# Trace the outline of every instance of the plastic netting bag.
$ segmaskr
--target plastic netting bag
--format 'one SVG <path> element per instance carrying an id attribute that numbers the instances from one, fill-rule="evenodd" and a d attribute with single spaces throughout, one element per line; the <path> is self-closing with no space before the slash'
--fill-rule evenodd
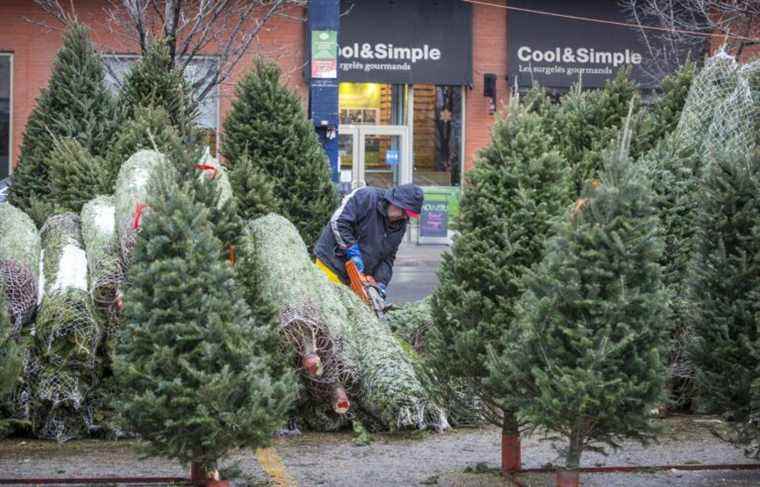
<path id="1" fill-rule="evenodd" d="M 738 76 L 738 65 L 733 56 L 721 51 L 706 61 L 705 65 L 695 78 L 687 96 L 676 131 L 678 142 L 682 145 L 691 145 L 699 151 L 707 139 L 708 131 L 715 115 L 716 109 L 736 88 Z"/>
<path id="2" fill-rule="evenodd" d="M 708 154 L 715 155 L 719 152 L 733 154 L 740 158 L 746 159 L 751 156 L 758 144 L 757 135 L 760 125 L 760 60 L 745 65 L 738 69 L 736 87 L 716 109 L 705 140 L 705 148 Z"/>
<path id="3" fill-rule="evenodd" d="M 195 168 L 201 171 L 199 177 L 204 178 L 216 186 L 219 195 L 218 208 L 222 207 L 224 203 L 231 199 L 233 195 L 233 191 L 226 168 L 215 158 L 212 156 L 207 146 L 203 155 Z"/>
<path id="4" fill-rule="evenodd" d="M 116 323 L 120 307 L 118 291 L 124 279 L 119 252 L 119 248 L 116 236 L 115 215 L 115 209 L 112 196 L 102 196 L 94 199 L 84 205 L 81 212 L 82 236 L 86 250 L 88 267 L 89 289 L 92 301 L 103 320 L 106 333 L 110 334 Z"/>
<path id="5" fill-rule="evenodd" d="M 38 301 L 38 279 L 40 252 L 40 236 L 33 221 L 22 211 L 7 203 L 1 203 L 0 208 L 0 286 L 6 294 L 6 304 L 13 327 L 12 334 L 18 334 L 22 325 L 29 322 L 33 317 Z"/>
<path id="6" fill-rule="evenodd" d="M 123 265 L 128 265 L 131 252 L 135 245 L 137 233 L 141 224 L 143 213 L 149 210 L 147 203 L 150 199 L 150 181 L 155 178 L 161 168 L 169 168 L 164 156 L 158 152 L 150 150 L 141 150 L 129 158 L 121 167 L 116 181 L 114 197 L 116 232 L 119 243 Z"/>

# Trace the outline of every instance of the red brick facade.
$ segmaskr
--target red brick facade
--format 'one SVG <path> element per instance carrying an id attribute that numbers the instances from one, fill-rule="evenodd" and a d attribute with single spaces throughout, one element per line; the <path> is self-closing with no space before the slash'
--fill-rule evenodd
<path id="1" fill-rule="evenodd" d="M 54 20 L 47 16 L 30 0 L 4 0 L 0 8 L 0 53 L 13 53 L 12 134 L 12 155 L 17 164 L 24 127 L 40 91 L 47 84 L 55 54 L 61 45 L 61 31 L 40 27 L 39 22 L 57 26 Z M 465 169 L 471 168 L 478 150 L 488 143 L 494 115 L 489 114 L 487 100 L 483 95 L 483 73 L 495 73 L 498 77 L 499 104 L 504 104 L 507 95 L 506 70 L 506 13 L 504 9 L 473 5 L 474 54 L 473 58 L 474 88 L 466 93 Z M 304 12 L 300 9 L 268 23 L 266 31 L 259 38 L 258 45 L 241 60 L 232 76 L 221 87 L 220 113 L 223 120 L 234 98 L 234 86 L 258 53 L 277 60 L 282 69 L 289 86 L 298 92 L 306 104 L 308 88 L 303 79 L 302 70 L 304 59 Z M 124 54 L 138 52 L 137 45 L 109 31 L 103 19 L 103 0 L 76 0 L 77 16 L 93 30 L 93 38 L 101 52 Z"/>

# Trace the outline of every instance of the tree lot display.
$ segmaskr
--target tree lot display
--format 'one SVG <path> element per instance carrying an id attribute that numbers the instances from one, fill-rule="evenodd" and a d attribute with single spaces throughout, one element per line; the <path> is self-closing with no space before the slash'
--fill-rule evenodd
<path id="1" fill-rule="evenodd" d="M 574 210 L 547 245 L 547 254 L 538 266 L 524 275 L 522 281 L 526 291 L 517 304 L 515 324 L 502 339 L 503 352 L 489 355 L 490 384 L 498 393 L 504 404 L 518 412 L 518 417 L 531 427 L 559 435 L 566 443 L 560 449 L 569 470 L 578 468 L 584 450 L 600 450 L 598 442 L 617 448 L 621 439 L 632 438 L 644 441 L 653 437 L 650 410 L 663 396 L 666 371 L 661 353 L 668 331 L 665 321 L 668 300 L 660 275 L 659 259 L 662 247 L 658 235 L 656 210 L 646 168 L 635 164 L 627 155 L 627 143 L 624 139 L 620 151 L 607 156 L 599 185 L 588 187 L 581 207 Z"/>
<path id="2" fill-rule="evenodd" d="M 559 154 L 551 149 L 554 139 L 544 130 L 540 116 L 513 100 L 508 116 L 498 121 L 493 130 L 491 144 L 481 152 L 476 166 L 468 175 L 470 184 L 463 198 L 457 228 L 460 233 L 450 254 L 445 254 L 439 273 L 440 285 L 434 292 L 432 300 L 433 325 L 424 339 L 431 364 L 438 376 L 463 381 L 472 388 L 484 404 L 486 419 L 503 427 L 502 436 L 512 442 L 519 438 L 518 421 L 514 410 L 507 408 L 483 381 L 488 375 L 486 360 L 489 348 L 501 349 L 501 338 L 514 323 L 514 304 L 523 291 L 517 283 L 523 272 L 542 258 L 544 241 L 553 234 L 553 222 L 571 202 L 570 186 L 564 174 L 565 163 Z M 519 458 L 504 459 L 506 469 L 519 468 Z"/>

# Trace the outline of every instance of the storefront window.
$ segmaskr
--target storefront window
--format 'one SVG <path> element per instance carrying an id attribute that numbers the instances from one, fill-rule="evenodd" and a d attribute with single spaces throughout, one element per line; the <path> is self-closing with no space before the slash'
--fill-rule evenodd
<path id="1" fill-rule="evenodd" d="M 376 83 L 340 83 L 339 91 L 340 121 L 341 125 L 404 125 L 404 115 L 406 87 L 402 85 L 395 85 Z"/>
<path id="2" fill-rule="evenodd" d="M 0 179 L 7 177 L 10 173 L 11 159 L 11 105 L 11 75 L 12 59 L 11 55 L 4 54 L 0 54 Z"/>
<path id="3" fill-rule="evenodd" d="M 210 146 L 212 155 L 216 152 L 216 139 L 219 105 L 218 87 L 214 87 L 199 104 L 199 115 L 196 122 L 206 138 L 206 142 Z M 132 55 L 108 55 L 103 57 L 106 64 L 106 82 L 112 92 L 116 94 L 130 68 L 140 57 Z M 188 82 L 195 85 L 204 86 L 203 78 L 212 66 L 218 63 L 218 59 L 211 57 L 194 57 L 185 70 L 185 77 Z"/>
<path id="4" fill-rule="evenodd" d="M 425 84 L 414 84 L 413 175 L 414 183 L 421 186 L 460 186 L 461 180 L 462 90 L 460 86 L 440 86 Z"/>

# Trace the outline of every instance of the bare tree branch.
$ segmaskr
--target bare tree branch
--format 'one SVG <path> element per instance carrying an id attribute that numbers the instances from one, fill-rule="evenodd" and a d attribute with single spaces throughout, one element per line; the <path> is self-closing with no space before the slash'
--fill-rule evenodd
<path id="1" fill-rule="evenodd" d="M 657 81 L 683 61 L 686 54 L 698 51 L 704 52 L 708 46 L 704 38 L 692 33 L 711 34 L 724 34 L 727 48 L 739 56 L 746 47 L 755 43 L 760 34 L 760 0 L 621 0 L 620 2 L 627 11 L 631 20 L 641 27 L 648 26 L 662 27 L 671 31 L 652 34 L 642 27 L 640 32 L 651 54 L 645 67 L 649 75 Z"/>

